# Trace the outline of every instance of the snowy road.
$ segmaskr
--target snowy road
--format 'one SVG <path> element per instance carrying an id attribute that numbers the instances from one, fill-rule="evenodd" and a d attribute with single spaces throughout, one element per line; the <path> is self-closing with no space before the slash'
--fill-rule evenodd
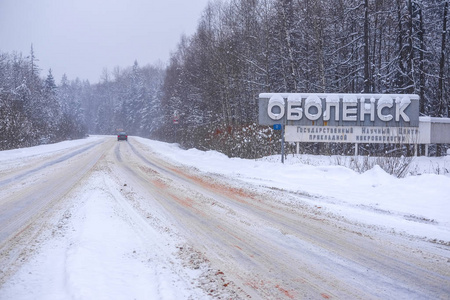
<path id="1" fill-rule="evenodd" d="M 311 194 L 250 184 L 228 176 L 203 172 L 167 160 L 138 139 L 131 137 L 128 142 L 118 142 L 112 137 L 100 137 L 89 142 L 43 155 L 30 156 L 19 164 L 13 160 L 4 162 L 0 170 L 0 299 L 25 299 L 37 296 L 42 299 L 209 299 L 213 298 L 258 299 L 448 299 L 450 295 L 450 263 L 449 246 L 401 235 L 358 223 L 336 214 L 329 213 L 319 205 L 311 205 Z"/>
<path id="2" fill-rule="evenodd" d="M 36 217 L 44 207 L 59 199 L 73 187 L 94 165 L 105 150 L 105 147 L 111 147 L 111 143 L 108 145 L 95 144 L 75 148 L 47 157 L 43 157 L 31 158 L 22 165 L 17 168 L 11 164 L 10 168 L 3 170 L 0 182 L 1 193 L 0 194 L 0 228 L 2 228 L 0 235 L 0 244 Z"/>

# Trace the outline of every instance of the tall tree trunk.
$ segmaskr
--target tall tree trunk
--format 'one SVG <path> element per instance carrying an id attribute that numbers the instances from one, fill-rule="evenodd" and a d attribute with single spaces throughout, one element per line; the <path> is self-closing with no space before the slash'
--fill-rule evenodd
<path id="1" fill-rule="evenodd" d="M 297 77 L 295 64 L 294 51 L 294 47 L 293 42 L 291 36 L 292 25 L 293 9 L 293 5 L 291 0 L 283 0 L 282 5 L 284 39 L 286 43 L 288 58 L 287 69 L 289 70 L 289 74 L 287 74 L 287 90 L 290 92 L 297 92 Z"/>
<path id="2" fill-rule="evenodd" d="M 419 31 L 418 35 L 420 46 L 419 51 L 419 85 L 420 107 L 420 113 L 426 115 L 425 91 L 425 68 L 424 64 L 425 43 L 424 39 L 425 33 L 424 35 L 423 16 L 423 10 L 421 5 L 418 7 L 419 11 Z"/>
<path id="3" fill-rule="evenodd" d="M 438 93 L 439 109 L 438 114 L 440 117 L 444 117 L 448 116 L 448 100 L 444 99 L 444 79 L 445 75 L 444 75 L 446 56 L 445 58 L 446 47 L 447 25 L 448 7 L 449 1 L 446 1 L 444 5 L 443 18 L 442 34 L 441 45 L 441 54 L 439 64 L 439 74 Z"/>
<path id="4" fill-rule="evenodd" d="M 370 60 L 369 55 L 369 17 L 368 13 L 369 7 L 368 0 L 365 0 L 364 3 L 364 92 L 369 94 L 371 83 L 369 69 Z"/>
<path id="5" fill-rule="evenodd" d="M 413 50 L 413 13 L 412 0 L 408 0 L 408 20 L 407 43 L 407 51 L 406 55 L 407 65 L 406 83 L 407 87 L 406 92 L 409 93 L 414 93 L 413 70 L 413 57 L 414 59 Z"/>

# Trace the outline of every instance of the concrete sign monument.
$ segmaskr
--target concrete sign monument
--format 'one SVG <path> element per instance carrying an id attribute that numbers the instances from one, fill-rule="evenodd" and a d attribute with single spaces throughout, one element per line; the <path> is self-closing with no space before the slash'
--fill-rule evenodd
<path id="1" fill-rule="evenodd" d="M 286 141 L 293 142 L 321 142 L 358 143 L 362 142 L 371 143 L 417 143 L 419 134 L 419 97 L 415 95 L 369 94 L 326 94 L 264 93 L 259 95 L 259 124 L 264 125 L 282 124 L 286 126 Z"/>
<path id="2" fill-rule="evenodd" d="M 450 143 L 450 130 L 448 118 L 433 118 L 433 125 L 429 125 L 431 121 L 419 116 L 419 96 L 412 94 L 336 94 L 314 93 L 260 93 L 259 98 L 259 125 L 269 125 L 282 124 L 285 128 L 285 140 L 289 142 L 307 142 L 358 143 L 414 144 L 429 144 L 431 140 L 435 143 Z M 445 131 L 436 139 L 432 138 L 431 128 L 440 128 Z M 438 127 L 437 123 L 446 125 Z"/>
<path id="3" fill-rule="evenodd" d="M 263 93 L 259 95 L 259 123 L 262 125 L 272 125 L 278 123 L 282 123 L 288 125 L 302 125 L 306 126 L 310 125 L 323 126 L 370 126 L 393 127 L 418 127 L 419 123 L 419 96 L 415 95 L 369 94 L 308 94 L 276 93 Z"/>

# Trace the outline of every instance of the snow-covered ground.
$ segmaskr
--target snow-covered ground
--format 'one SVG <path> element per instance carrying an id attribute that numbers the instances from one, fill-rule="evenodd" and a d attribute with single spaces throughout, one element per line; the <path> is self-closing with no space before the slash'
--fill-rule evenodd
<path id="1" fill-rule="evenodd" d="M 106 176 L 101 168 L 93 171 L 88 180 L 68 195 L 70 207 L 66 207 L 57 222 L 58 226 L 43 233 L 32 254 L 0 288 L 0 299 L 206 299 L 211 298 L 198 286 L 200 271 L 186 268 L 180 256 L 174 249 L 182 249 L 183 241 L 176 228 L 171 228 L 170 220 L 162 211 L 152 208 L 153 213 L 147 216 L 152 226 L 137 216 L 137 208 L 123 200 L 122 188 L 127 189 L 126 185 Z M 354 222 L 378 228 L 382 231 L 399 233 L 449 246 L 450 240 L 450 157 L 430 158 L 423 157 L 415 158 L 410 168 L 416 173 L 400 179 L 388 174 L 377 166 L 361 174 L 336 164 L 336 158 L 310 155 L 288 156 L 284 164 L 275 156 L 254 160 L 231 158 L 214 151 L 182 150 L 175 144 L 169 144 L 141 138 L 134 138 L 160 156 L 175 163 L 192 167 L 209 174 L 215 174 L 243 181 L 261 190 L 282 190 L 311 196 L 304 199 L 311 205 Z M 2 171 L 37 157 L 45 157 L 68 148 L 82 147 L 101 140 L 105 137 L 95 136 L 88 139 L 0 152 L 0 182 Z"/>
<path id="2" fill-rule="evenodd" d="M 280 155 L 254 160 L 231 158 L 215 151 L 201 151 L 196 149 L 182 150 L 176 145 L 143 139 L 139 140 L 170 160 L 194 167 L 204 172 L 216 173 L 239 179 L 259 186 L 270 187 L 309 194 L 313 196 L 312 204 L 321 206 L 332 212 L 356 221 L 378 226 L 397 232 L 450 242 L 450 156 L 442 157 L 415 157 L 410 166 L 411 173 L 422 175 L 408 176 L 400 179 L 386 173 L 378 166 L 361 174 L 345 167 L 336 165 L 337 157 L 306 155 L 288 156 L 282 165 Z"/>
<path id="3" fill-rule="evenodd" d="M 127 205 L 113 181 L 101 172 L 95 172 L 88 182 L 72 197 L 71 206 L 58 222 L 57 228 L 52 229 L 51 235 L 45 234 L 39 238 L 46 241 L 37 245 L 35 250 L 38 254 L 31 259 L 0 291 L 0 299 L 175 299 L 196 299 L 201 293 L 191 288 L 190 282 L 186 282 L 187 278 L 199 275 L 191 270 L 191 274 L 183 274 L 190 269 L 184 269 L 173 256 L 172 251 L 176 246 L 177 238 L 163 239 L 163 235 L 137 217 L 133 209 Z M 151 236 L 151 239 L 142 237 Z"/>

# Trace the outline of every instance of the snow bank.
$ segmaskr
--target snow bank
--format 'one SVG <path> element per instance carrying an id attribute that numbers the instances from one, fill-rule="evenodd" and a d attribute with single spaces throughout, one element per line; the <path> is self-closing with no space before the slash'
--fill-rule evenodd
<path id="1" fill-rule="evenodd" d="M 334 157 L 306 155 L 289 155 L 284 164 L 280 164 L 280 156 L 273 156 L 258 160 L 231 158 L 214 151 L 202 151 L 195 149 L 183 150 L 176 144 L 170 144 L 138 138 L 139 142 L 146 145 L 159 154 L 177 163 L 194 167 L 204 172 L 215 173 L 237 178 L 249 183 L 317 196 L 304 200 L 328 209 L 332 213 L 342 215 L 349 219 L 370 225 L 381 226 L 387 229 L 432 239 L 450 241 L 450 198 L 447 193 L 450 186 L 450 157 L 423 157 L 415 158 L 411 167 L 414 173 L 423 174 L 400 179 L 388 174 L 378 166 L 362 174 L 357 173 L 343 166 L 335 166 Z M 440 170 L 442 175 L 434 174 Z"/>

